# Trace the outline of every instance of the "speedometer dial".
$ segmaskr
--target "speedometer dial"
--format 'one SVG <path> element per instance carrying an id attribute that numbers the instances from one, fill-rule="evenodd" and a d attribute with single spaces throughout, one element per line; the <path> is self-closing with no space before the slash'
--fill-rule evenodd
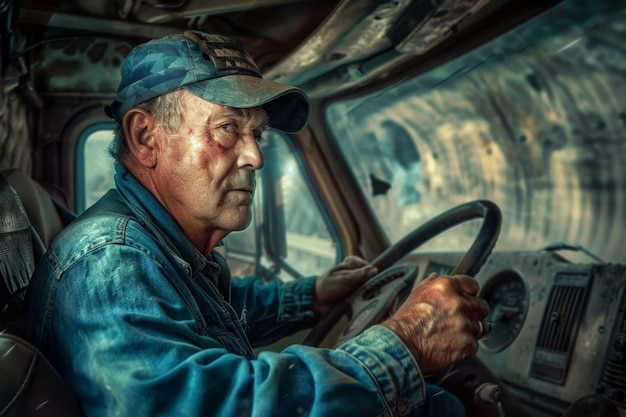
<path id="1" fill-rule="evenodd" d="M 481 345 L 487 350 L 493 352 L 497 352 L 509 346 L 521 331 L 527 312 L 528 297 L 525 284 L 521 277 L 516 273 L 512 271 L 506 271 L 494 277 L 487 285 L 481 295 L 489 304 L 491 309 L 486 321 L 491 324 L 491 329 L 488 335 L 480 341 Z"/>

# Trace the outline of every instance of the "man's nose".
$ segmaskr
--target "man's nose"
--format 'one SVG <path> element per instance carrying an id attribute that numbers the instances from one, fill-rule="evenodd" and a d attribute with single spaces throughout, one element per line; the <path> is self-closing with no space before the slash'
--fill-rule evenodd
<path id="1" fill-rule="evenodd" d="M 254 134 L 247 134 L 243 139 L 243 145 L 239 156 L 241 167 L 249 167 L 256 170 L 262 168 L 264 164 L 264 158 L 259 144 Z"/>

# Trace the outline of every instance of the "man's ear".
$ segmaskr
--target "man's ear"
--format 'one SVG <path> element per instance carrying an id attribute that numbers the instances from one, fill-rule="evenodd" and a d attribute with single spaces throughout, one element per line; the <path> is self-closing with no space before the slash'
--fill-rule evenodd
<path id="1" fill-rule="evenodd" d="M 152 168 L 156 165 L 157 159 L 157 149 L 156 131 L 157 125 L 153 116 L 145 110 L 140 108 L 133 108 L 124 115 L 122 122 L 122 126 L 130 154 L 136 159 L 139 164 L 147 168 Z"/>

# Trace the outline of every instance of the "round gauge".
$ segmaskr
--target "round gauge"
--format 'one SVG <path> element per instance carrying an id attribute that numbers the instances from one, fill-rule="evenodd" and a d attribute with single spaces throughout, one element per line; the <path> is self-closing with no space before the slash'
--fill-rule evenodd
<path id="1" fill-rule="evenodd" d="M 481 339 L 480 344 L 487 350 L 493 352 L 500 351 L 510 345 L 517 336 L 521 330 L 527 313 L 528 296 L 524 282 L 518 274 L 512 271 L 507 271 L 499 274 L 492 278 L 483 290 L 481 296 L 490 304 L 490 312 L 485 321 L 491 325 L 491 329 L 489 333 L 485 338 Z"/>

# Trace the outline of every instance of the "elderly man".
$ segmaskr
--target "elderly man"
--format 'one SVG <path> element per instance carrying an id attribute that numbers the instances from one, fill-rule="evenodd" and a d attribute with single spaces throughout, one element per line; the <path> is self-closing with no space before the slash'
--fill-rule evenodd
<path id="1" fill-rule="evenodd" d="M 105 111 L 119 123 L 110 151 L 116 161 L 116 186 L 60 235 L 37 268 L 27 298 L 28 319 L 32 326 L 31 340 L 46 353 L 71 388 L 86 417 L 125 416 L 406 416 L 463 415 L 463 408 L 453 396 L 424 382 L 423 375 L 476 352 L 481 320 L 488 314 L 488 305 L 476 296 L 479 285 L 469 276 L 432 276 L 414 289 L 406 303 L 389 319 L 333 350 L 294 345 L 279 353 L 264 352 L 255 357 L 251 345 L 266 343 L 312 325 L 314 321 L 378 271 L 361 258 L 351 256 L 319 278 L 263 284 L 255 278 L 231 279 L 227 263 L 215 249 L 231 231 L 244 229 L 250 222 L 256 171 L 264 166 L 259 144 L 266 126 L 294 134 L 308 122 L 309 107 L 306 95 L 298 89 L 263 79 L 253 60 L 231 39 L 194 30 L 141 44 L 126 57 L 116 100 Z"/>

